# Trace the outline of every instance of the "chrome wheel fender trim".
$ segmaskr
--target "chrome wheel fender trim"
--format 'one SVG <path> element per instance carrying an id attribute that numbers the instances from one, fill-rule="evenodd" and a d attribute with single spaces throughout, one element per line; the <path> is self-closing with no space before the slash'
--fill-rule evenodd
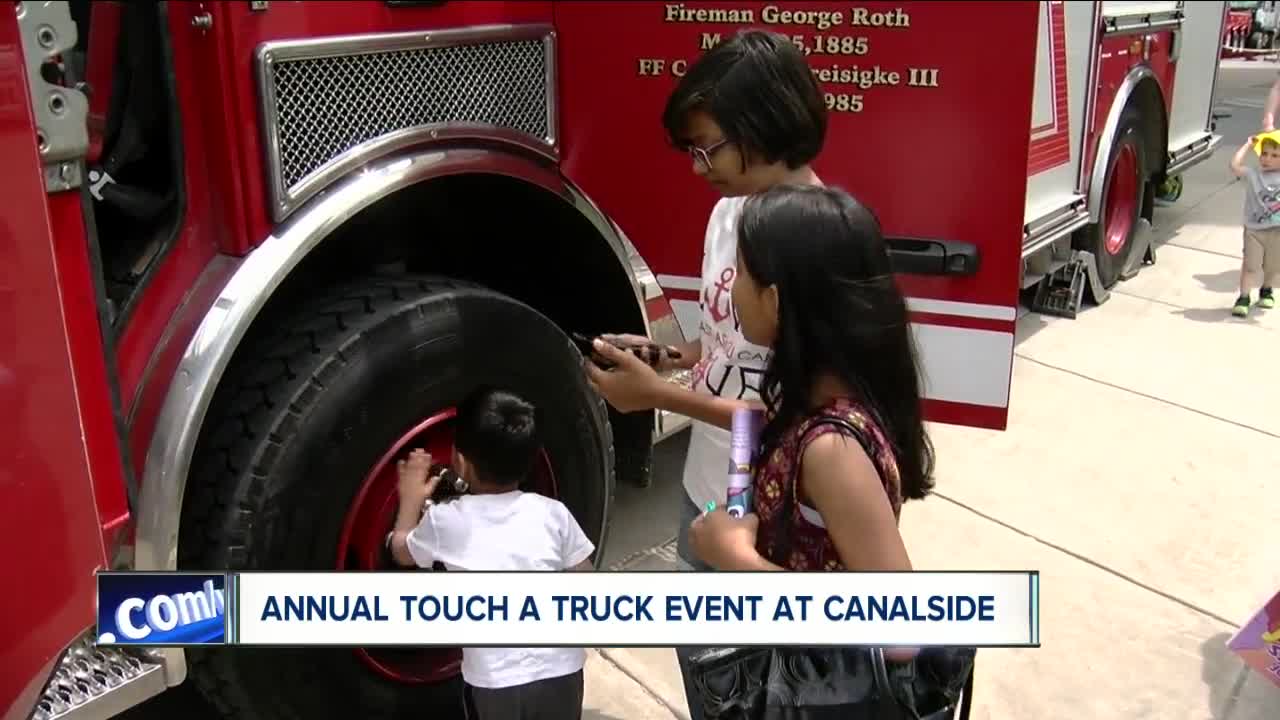
<path id="1" fill-rule="evenodd" d="M 622 267 L 627 269 L 639 314 L 646 324 L 645 293 L 636 272 L 649 269 L 616 227 L 587 196 L 550 167 L 538 165 L 522 157 L 490 149 L 454 148 L 446 149 L 420 149 L 382 159 L 342 179 L 298 211 L 243 260 L 207 312 L 184 351 L 165 396 L 148 449 L 138 509 L 134 568 L 140 570 L 176 570 L 180 518 L 186 482 L 199 433 L 210 403 L 234 351 L 269 298 L 295 267 L 339 227 L 360 211 L 406 187 L 438 177 L 476 172 L 501 174 L 531 182 L 557 194 L 586 217 L 609 244 Z M 181 649 L 167 649 L 166 655 L 181 655 Z M 172 668 L 182 677 L 185 668 Z"/>
<path id="2" fill-rule="evenodd" d="M 1156 80 L 1155 74 L 1148 66 L 1140 65 L 1132 69 L 1122 82 L 1111 104 L 1103 131 L 1099 135 L 1088 190 L 1088 203 L 1090 223 L 1100 222 L 1102 196 L 1106 178 L 1106 171 L 1109 166 L 1111 147 L 1117 133 L 1121 116 L 1138 85 L 1144 79 Z"/>

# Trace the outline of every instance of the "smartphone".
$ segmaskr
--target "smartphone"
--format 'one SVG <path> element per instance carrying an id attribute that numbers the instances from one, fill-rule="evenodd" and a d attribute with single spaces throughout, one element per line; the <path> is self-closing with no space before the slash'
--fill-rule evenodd
<path id="1" fill-rule="evenodd" d="M 627 344 L 617 341 L 611 342 L 617 348 L 629 351 L 652 366 L 656 363 L 661 354 L 659 350 L 660 346 L 652 342 L 648 342 L 642 345 L 638 344 L 634 345 Z M 593 352 L 593 339 L 575 332 L 571 334 L 575 341 L 579 344 L 584 355 L 591 357 Z M 678 351 L 670 347 L 665 349 L 669 359 L 680 359 L 683 355 Z M 602 359 L 592 358 L 598 364 L 607 369 L 613 365 Z M 646 349 L 650 352 L 641 352 Z"/>
<path id="2" fill-rule="evenodd" d="M 594 339 L 573 331 L 571 336 L 578 346 L 583 356 L 589 359 L 602 369 L 608 370 L 614 367 L 614 364 L 594 354 L 593 340 Z"/>

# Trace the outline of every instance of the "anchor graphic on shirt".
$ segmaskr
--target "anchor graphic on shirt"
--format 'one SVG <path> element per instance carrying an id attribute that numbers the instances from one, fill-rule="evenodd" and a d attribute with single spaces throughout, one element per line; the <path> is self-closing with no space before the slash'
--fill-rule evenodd
<path id="1" fill-rule="evenodd" d="M 732 267 L 727 267 L 722 270 L 719 281 L 713 283 L 715 291 L 713 296 L 709 287 L 704 293 L 704 297 L 710 313 L 714 321 L 718 323 L 723 321 L 735 314 L 731 296 L 726 298 L 725 294 L 731 291 L 732 283 L 736 270 Z"/>

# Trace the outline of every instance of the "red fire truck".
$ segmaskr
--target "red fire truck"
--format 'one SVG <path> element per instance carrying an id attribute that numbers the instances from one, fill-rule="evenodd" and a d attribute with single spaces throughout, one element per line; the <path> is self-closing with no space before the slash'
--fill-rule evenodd
<path id="1" fill-rule="evenodd" d="M 727 308 L 727 286 L 700 289 L 703 226 L 716 195 L 690 171 L 689 157 L 666 146 L 658 117 L 667 94 L 693 58 L 746 26 L 782 31 L 809 56 L 831 112 L 829 138 L 816 170 L 874 207 L 886 230 L 923 354 L 929 419 L 1000 430 L 1006 425 L 1019 297 L 1055 312 L 1075 312 L 1087 285 L 1095 298 L 1149 253 L 1141 239 L 1156 193 L 1215 147 L 1209 110 L 1224 3 L 900 2 L 363 2 L 78 0 L 16 3 L 0 23 L 0 151 L 7 160 L 0 283 L 0 397 L 11 422 L 0 467 L 8 577 L 0 657 L 3 718 L 109 717 L 183 682 L 193 682 L 226 717 L 453 716 L 459 657 L 457 648 L 345 649 L 158 648 L 138 655 L 94 647 L 95 570 L 377 569 L 394 508 L 393 461 L 412 445 L 447 452 L 452 404 L 475 383 L 502 382 L 531 397 L 544 413 L 545 453 L 529 489 L 560 496 L 603 548 L 615 482 L 647 483 L 654 444 L 688 421 L 658 413 L 616 414 L 588 389 L 570 333 L 637 332 L 668 343 L 696 333 L 699 302 Z"/>

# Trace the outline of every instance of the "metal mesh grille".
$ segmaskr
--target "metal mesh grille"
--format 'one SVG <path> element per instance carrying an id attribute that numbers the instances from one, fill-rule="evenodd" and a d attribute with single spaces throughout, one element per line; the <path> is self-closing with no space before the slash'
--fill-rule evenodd
<path id="1" fill-rule="evenodd" d="M 549 136 L 547 113 L 546 58 L 541 40 L 524 40 L 293 60 L 277 60 L 270 71 L 277 105 L 273 110 L 278 131 L 280 175 L 284 189 L 290 188 L 333 158 L 356 145 L 400 129 L 434 123 L 461 122 L 485 123 L 520 131 L 539 139 Z"/>

